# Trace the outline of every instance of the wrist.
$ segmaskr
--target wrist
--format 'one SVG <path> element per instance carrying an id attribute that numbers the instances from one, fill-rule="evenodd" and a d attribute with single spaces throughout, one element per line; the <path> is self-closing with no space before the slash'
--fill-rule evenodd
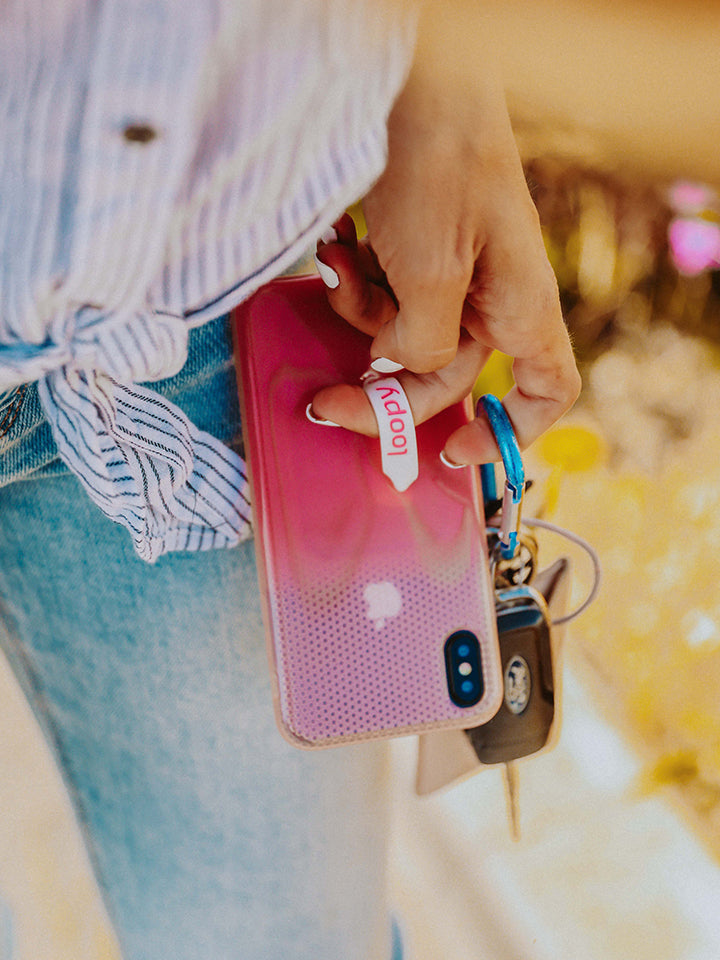
<path id="1" fill-rule="evenodd" d="M 462 15 L 461 4 L 448 10 L 434 0 L 426 0 L 419 21 L 415 56 L 405 84 L 396 101 L 390 116 L 388 127 L 391 139 L 412 149 L 415 144 L 424 148 L 434 144 L 439 149 L 456 150 L 458 144 L 465 144 L 492 160 L 493 153 L 500 164 L 517 153 L 500 75 L 491 55 L 482 45 L 482 17 L 474 12 L 471 17 Z"/>

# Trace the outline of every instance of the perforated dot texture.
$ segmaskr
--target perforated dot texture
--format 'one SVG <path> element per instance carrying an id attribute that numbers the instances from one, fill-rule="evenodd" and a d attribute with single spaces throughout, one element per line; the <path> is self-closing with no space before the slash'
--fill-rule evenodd
<path id="1" fill-rule="evenodd" d="M 278 592 L 276 632 L 280 636 L 303 636 L 304 642 L 281 646 L 278 665 L 279 686 L 283 692 L 282 712 L 292 735 L 312 743 L 326 743 L 428 729 L 454 721 L 471 725 L 476 711 L 460 708 L 450 701 L 445 666 L 444 643 L 458 629 L 471 629 L 481 642 L 487 703 L 497 703 L 497 670 L 482 604 L 473 604 L 482 567 L 471 574 L 461 561 L 438 571 L 431 582 L 407 575 L 401 561 L 360 568 L 349 583 L 319 584 L 300 594 L 291 582 Z M 398 614 L 383 621 L 364 596 L 367 585 L 391 583 L 399 592 L 403 607 Z"/>

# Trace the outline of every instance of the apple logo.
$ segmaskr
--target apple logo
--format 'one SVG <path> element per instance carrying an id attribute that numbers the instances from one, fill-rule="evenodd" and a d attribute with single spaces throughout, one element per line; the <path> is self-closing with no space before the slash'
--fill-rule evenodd
<path id="1" fill-rule="evenodd" d="M 366 617 L 374 622 L 375 630 L 380 630 L 385 626 L 387 621 L 400 613 L 402 606 L 402 598 L 400 592 L 394 584 L 388 581 L 367 584 L 364 590 L 364 598 L 368 606 Z"/>

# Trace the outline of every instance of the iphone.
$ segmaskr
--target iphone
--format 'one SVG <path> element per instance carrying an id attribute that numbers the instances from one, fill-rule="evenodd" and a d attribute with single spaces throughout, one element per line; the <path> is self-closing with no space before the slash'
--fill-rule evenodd
<path id="1" fill-rule="evenodd" d="M 277 715 L 282 733 L 300 747 L 322 747 L 448 728 L 466 729 L 488 721 L 499 710 L 503 688 L 478 472 L 476 468 L 450 469 L 438 458 L 448 436 L 472 415 L 471 405 L 459 403 L 417 427 L 418 477 L 405 490 L 398 490 L 383 472 L 379 440 L 308 420 L 305 411 L 318 389 L 331 384 L 358 382 L 370 364 L 370 340 L 331 311 L 321 279 L 312 276 L 272 281 L 235 311 L 233 319 L 245 449 L 251 484 L 258 565 Z"/>

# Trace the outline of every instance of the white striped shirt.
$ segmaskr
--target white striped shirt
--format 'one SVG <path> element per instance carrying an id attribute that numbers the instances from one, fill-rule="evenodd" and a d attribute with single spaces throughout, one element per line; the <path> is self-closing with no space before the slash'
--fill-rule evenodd
<path id="1" fill-rule="evenodd" d="M 243 461 L 219 441 L 195 428 L 174 404 L 138 383 L 170 377 L 186 362 L 188 330 L 227 311 L 289 265 L 380 174 L 385 160 L 387 115 L 408 67 L 411 29 L 380 14 L 370 0 L 4 0 L 0 7 L 0 392 L 34 380 L 60 454 L 104 513 L 130 530 L 138 554 L 150 562 L 169 550 L 232 546 L 250 533 Z"/>

